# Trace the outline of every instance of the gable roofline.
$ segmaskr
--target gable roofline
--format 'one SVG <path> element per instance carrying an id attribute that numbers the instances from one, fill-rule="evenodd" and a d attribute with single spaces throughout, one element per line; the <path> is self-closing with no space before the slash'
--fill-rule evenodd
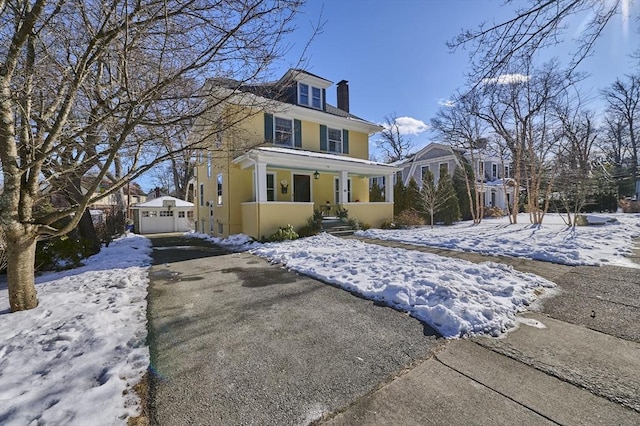
<path id="1" fill-rule="evenodd" d="M 310 84 L 320 88 L 325 89 L 329 87 L 334 84 L 333 82 L 324 78 L 301 69 L 297 69 L 291 68 L 281 78 L 278 82 L 284 84 L 286 84 L 291 81 L 297 81 Z"/>

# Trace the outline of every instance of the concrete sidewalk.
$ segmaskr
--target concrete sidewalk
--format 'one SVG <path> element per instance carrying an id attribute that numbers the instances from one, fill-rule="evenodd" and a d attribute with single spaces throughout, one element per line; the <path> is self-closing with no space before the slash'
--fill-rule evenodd
<path id="1" fill-rule="evenodd" d="M 637 425 L 640 420 L 640 413 L 593 394 L 588 391 L 486 348 L 471 340 L 456 340 L 450 342 L 432 358 L 422 363 L 384 387 L 369 395 L 328 421 L 326 425 L 449 425 L 453 424 L 496 425 L 526 424 L 531 425 L 561 424 L 566 425 Z"/>

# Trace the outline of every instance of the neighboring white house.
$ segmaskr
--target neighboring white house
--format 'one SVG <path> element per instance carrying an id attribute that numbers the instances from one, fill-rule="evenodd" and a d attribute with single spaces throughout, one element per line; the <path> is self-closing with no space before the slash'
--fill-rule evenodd
<path id="1" fill-rule="evenodd" d="M 134 213 L 134 232 L 142 234 L 178 232 L 184 232 L 193 229 L 194 204 L 183 200 L 168 196 L 164 196 L 130 207 Z"/>
<path id="2" fill-rule="evenodd" d="M 454 152 L 453 148 L 447 145 L 436 143 L 430 143 L 415 154 L 403 160 L 391 164 L 404 169 L 396 174 L 395 179 L 401 178 L 405 186 L 409 184 L 412 177 L 421 188 L 423 175 L 429 170 L 433 175 L 436 186 L 442 173 L 447 173 L 452 177 L 455 170 L 460 164 L 460 156 L 465 157 L 471 164 L 471 158 L 464 152 Z M 501 159 L 496 157 L 484 156 L 480 162 L 478 158 L 474 158 L 474 168 L 478 179 L 476 183 L 481 194 L 484 194 L 484 204 L 488 207 L 494 206 L 502 209 L 506 209 L 507 204 L 513 204 L 516 183 L 510 177 L 510 166 Z M 379 185 L 383 186 L 384 182 L 378 181 Z"/>

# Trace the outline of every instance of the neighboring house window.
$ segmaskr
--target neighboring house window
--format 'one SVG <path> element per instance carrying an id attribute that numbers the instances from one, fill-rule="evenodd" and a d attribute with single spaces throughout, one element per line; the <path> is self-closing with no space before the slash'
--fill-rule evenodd
<path id="1" fill-rule="evenodd" d="M 293 125 L 292 120 L 279 117 L 275 117 L 275 138 L 274 143 L 281 145 L 293 146 Z"/>
<path id="2" fill-rule="evenodd" d="M 321 109 L 322 105 L 322 94 L 321 89 L 320 89 L 316 87 L 312 87 L 312 107 L 317 109 Z"/>
<path id="3" fill-rule="evenodd" d="M 510 166 L 506 165 L 504 167 L 504 178 L 510 178 Z"/>
<path id="4" fill-rule="evenodd" d="M 427 165 L 421 167 L 421 177 L 423 181 L 427 173 L 430 169 L 431 168 Z"/>
<path id="5" fill-rule="evenodd" d="M 222 205 L 223 201 L 222 194 L 223 196 L 223 175 L 218 173 L 217 178 L 217 203 L 218 205 Z"/>
<path id="6" fill-rule="evenodd" d="M 211 152 L 208 152 L 207 159 L 207 177 L 210 178 L 211 178 L 212 172 L 212 156 Z"/>
<path id="7" fill-rule="evenodd" d="M 149 217 L 149 211 L 142 211 L 142 217 Z"/>
<path id="8" fill-rule="evenodd" d="M 492 163 L 492 179 L 497 179 L 498 177 L 498 164 L 494 163 Z"/>
<path id="9" fill-rule="evenodd" d="M 328 128 L 328 152 L 342 153 L 342 130 L 336 129 Z"/>
<path id="10" fill-rule="evenodd" d="M 394 176 L 395 176 L 395 180 L 394 184 L 398 184 L 397 183 L 402 181 L 402 171 L 397 171 L 399 172 L 396 172 Z"/>
<path id="11" fill-rule="evenodd" d="M 440 163 L 439 166 L 439 175 L 440 177 L 446 174 L 448 174 L 448 163 Z"/>
<path id="12" fill-rule="evenodd" d="M 189 219 L 193 219 L 194 216 L 194 212 L 192 211 L 188 211 L 187 214 L 187 218 Z"/>
<path id="13" fill-rule="evenodd" d="M 203 205 L 204 207 L 204 184 L 202 183 L 200 183 L 199 188 L 199 200 L 201 208 Z"/>
<path id="14" fill-rule="evenodd" d="M 299 104 L 304 105 L 309 105 L 309 87 L 307 84 L 299 83 Z"/>
<path id="15" fill-rule="evenodd" d="M 151 210 L 153 211 L 149 211 L 149 216 L 147 217 L 157 217 L 157 211 Z"/>
<path id="16" fill-rule="evenodd" d="M 222 223 L 218 223 L 218 232 L 219 234 L 223 234 L 224 232 L 224 228 Z"/>
<path id="17" fill-rule="evenodd" d="M 339 178 L 336 177 L 334 180 L 335 184 L 335 192 L 334 196 L 335 200 L 335 204 L 339 204 Z M 351 180 L 352 179 L 348 178 L 347 183 L 347 202 L 351 202 Z"/>
<path id="18" fill-rule="evenodd" d="M 267 201 L 275 201 L 275 193 L 276 195 L 275 186 L 275 174 L 271 173 L 268 173 L 266 177 L 267 177 L 266 185 L 267 195 Z"/>
<path id="19" fill-rule="evenodd" d="M 160 217 L 173 217 L 173 211 L 160 211 Z"/>
<path id="20" fill-rule="evenodd" d="M 183 211 L 179 211 L 178 214 L 178 218 L 185 218 L 185 212 Z"/>

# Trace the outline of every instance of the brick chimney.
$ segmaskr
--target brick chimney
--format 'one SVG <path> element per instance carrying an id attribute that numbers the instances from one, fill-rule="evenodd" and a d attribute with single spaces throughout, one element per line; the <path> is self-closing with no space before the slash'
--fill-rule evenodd
<path id="1" fill-rule="evenodd" d="M 345 112 L 349 112 L 349 90 L 348 81 L 342 80 L 337 83 L 337 107 Z"/>

